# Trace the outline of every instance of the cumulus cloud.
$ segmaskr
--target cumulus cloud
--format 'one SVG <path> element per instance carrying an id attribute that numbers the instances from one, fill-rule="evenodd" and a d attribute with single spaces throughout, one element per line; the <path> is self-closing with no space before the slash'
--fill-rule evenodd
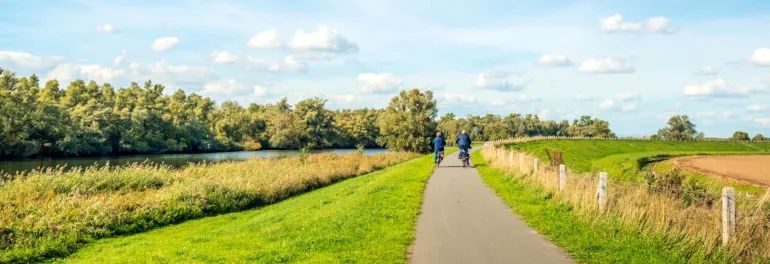
<path id="1" fill-rule="evenodd" d="M 219 64 L 229 64 L 234 62 L 238 60 L 237 56 L 236 56 L 231 53 L 224 51 L 216 51 L 212 52 L 211 57 L 213 62 Z"/>
<path id="2" fill-rule="evenodd" d="M 81 65 L 68 63 L 64 63 L 58 65 L 48 73 L 47 80 L 56 79 L 64 82 L 78 79 L 82 79 L 87 81 L 92 80 L 99 82 L 109 82 L 119 77 L 126 75 L 126 71 L 122 69 L 111 68 L 98 65 Z"/>
<path id="3" fill-rule="evenodd" d="M 578 71 L 584 73 L 633 73 L 635 70 L 633 66 L 628 62 L 624 59 L 608 57 L 603 57 L 599 58 L 593 58 L 582 61 L 578 68 Z"/>
<path id="4" fill-rule="evenodd" d="M 279 48 L 283 46 L 283 44 L 278 34 L 276 29 L 270 29 L 259 33 L 252 36 L 247 43 L 247 46 L 253 48 Z"/>
<path id="5" fill-rule="evenodd" d="M 16 71 L 21 70 L 38 71 L 42 71 L 50 69 L 57 65 L 61 60 L 61 58 L 53 57 L 37 56 L 29 53 L 13 51 L 0 50 L 0 64 L 7 70 L 11 70 Z"/>
<path id="6" fill-rule="evenodd" d="M 390 73 L 363 73 L 358 75 L 358 81 L 359 87 L 363 92 L 374 93 L 389 93 L 397 91 L 400 87 L 403 82 Z"/>
<path id="7" fill-rule="evenodd" d="M 98 32 L 107 33 L 119 33 L 121 32 L 110 24 L 103 24 L 97 26 L 96 29 Z"/>
<path id="8" fill-rule="evenodd" d="M 263 70 L 271 72 L 297 72 L 301 73 L 307 71 L 307 64 L 305 61 L 298 59 L 295 55 L 291 54 L 284 57 L 280 62 L 273 62 L 260 58 L 253 57 L 249 57 L 246 59 L 248 68 L 259 70 Z"/>
<path id="9" fill-rule="evenodd" d="M 636 110 L 638 107 L 638 102 L 641 101 L 641 94 L 634 92 L 630 92 L 626 93 L 617 94 L 614 98 L 602 100 L 599 105 L 600 109 L 604 110 L 617 111 L 628 112 Z"/>
<path id="10" fill-rule="evenodd" d="M 233 79 L 225 79 L 206 83 L 203 87 L 202 93 L 208 95 L 241 95 L 248 92 L 245 86 Z"/>
<path id="11" fill-rule="evenodd" d="M 127 50 L 123 50 L 120 55 L 116 56 L 113 60 L 114 65 L 120 65 L 125 61 L 126 51 Z"/>
<path id="12" fill-rule="evenodd" d="M 170 49 L 174 47 L 180 42 L 179 38 L 175 37 L 165 36 L 167 37 L 162 37 L 155 39 L 151 45 L 151 49 L 155 51 L 165 51 Z"/>
<path id="13" fill-rule="evenodd" d="M 353 53 L 358 51 L 358 47 L 356 43 L 350 41 L 341 36 L 336 30 L 326 26 L 320 26 L 316 32 L 305 32 L 301 30 L 296 31 L 290 44 L 290 47 L 297 50 L 305 51 L 331 53 Z"/>
<path id="14" fill-rule="evenodd" d="M 745 86 L 736 87 L 728 85 L 726 81 L 721 78 L 719 78 L 700 84 L 693 84 L 687 85 L 682 89 L 685 95 L 693 97 L 743 97 L 749 95 L 751 92 L 756 91 Z"/>
<path id="15" fill-rule="evenodd" d="M 267 87 L 263 85 L 255 85 L 253 88 L 253 95 L 256 96 L 261 97 L 266 95 L 267 93 Z"/>
<path id="16" fill-rule="evenodd" d="M 753 119 L 754 123 L 759 124 L 759 125 L 767 127 L 770 126 L 770 117 L 758 117 Z"/>
<path id="17" fill-rule="evenodd" d="M 750 61 L 754 64 L 758 66 L 770 66 L 770 48 L 759 48 L 754 51 L 750 59 Z"/>
<path id="18" fill-rule="evenodd" d="M 358 100 L 359 99 L 357 96 L 350 94 L 338 94 L 334 95 L 330 95 L 329 98 L 333 101 L 342 104 L 347 104 Z"/>
<path id="19" fill-rule="evenodd" d="M 481 89 L 485 89 L 503 91 L 518 91 L 524 89 L 527 84 L 529 80 L 511 80 L 515 78 L 521 79 L 521 76 L 515 76 L 514 72 L 506 71 L 487 71 L 479 74 L 476 80 L 475 87 Z"/>
<path id="20" fill-rule="evenodd" d="M 696 72 L 697 75 L 708 76 L 712 76 L 718 74 L 718 71 L 714 68 L 710 66 L 701 66 Z"/>
<path id="21" fill-rule="evenodd" d="M 674 26 L 668 18 L 660 16 L 649 18 L 643 22 L 625 22 L 621 14 L 615 14 L 614 15 L 600 19 L 599 24 L 600 30 L 607 32 L 640 32 L 644 30 L 655 33 L 671 34 L 678 32 L 678 28 Z"/>
<path id="22" fill-rule="evenodd" d="M 441 100 L 442 104 L 477 104 L 478 100 L 474 97 L 466 94 L 448 93 L 443 93 L 443 100 Z M 493 101 L 489 103 L 494 106 L 504 106 L 510 104 L 509 102 L 505 101 L 501 103 L 498 101 Z"/>
<path id="23" fill-rule="evenodd" d="M 570 66 L 572 63 L 569 58 L 565 55 L 561 54 L 544 54 L 538 59 L 537 63 L 544 66 L 559 67 Z"/>
<path id="24" fill-rule="evenodd" d="M 209 82 L 217 77 L 215 73 L 210 68 L 199 66 L 177 65 L 171 65 L 161 61 L 146 67 L 141 68 L 139 64 L 135 65 L 140 74 L 152 76 L 153 80 L 157 80 L 167 84 L 180 85 L 198 85 Z"/>
<path id="25" fill-rule="evenodd" d="M 762 104 L 754 104 L 747 106 L 747 111 L 752 112 L 762 112 L 768 110 L 768 105 Z"/>

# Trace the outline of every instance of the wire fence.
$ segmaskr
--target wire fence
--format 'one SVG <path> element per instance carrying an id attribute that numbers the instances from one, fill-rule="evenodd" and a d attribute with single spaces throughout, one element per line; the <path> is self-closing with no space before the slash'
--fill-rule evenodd
<path id="1" fill-rule="evenodd" d="M 770 259 L 770 191 L 760 196 L 753 196 L 737 194 L 729 187 L 721 195 L 682 184 L 679 179 L 666 178 L 659 175 L 651 175 L 655 180 L 641 183 L 608 179 L 597 174 L 585 173 L 573 173 L 565 165 L 563 171 L 557 166 L 546 164 L 533 155 L 504 148 L 503 146 L 534 140 L 559 139 L 596 139 L 588 138 L 535 137 L 537 138 L 520 138 L 487 142 L 482 152 L 489 166 L 502 170 L 515 178 L 535 184 L 554 195 L 554 199 L 570 204 L 577 212 L 600 220 L 611 216 L 644 232 L 655 232 L 683 238 L 700 246 L 704 256 L 727 250 L 740 260 Z M 612 140 L 645 140 L 636 138 Z"/>

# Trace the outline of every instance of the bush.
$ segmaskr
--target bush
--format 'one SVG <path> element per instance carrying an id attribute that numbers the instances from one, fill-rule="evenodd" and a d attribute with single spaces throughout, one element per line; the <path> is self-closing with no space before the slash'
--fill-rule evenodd
<path id="1" fill-rule="evenodd" d="M 749 139 L 749 135 L 747 132 L 741 131 L 737 131 L 733 134 L 732 139 L 732 140 L 741 141 L 748 141 Z"/>
<path id="2" fill-rule="evenodd" d="M 765 141 L 766 139 L 762 134 L 759 134 L 755 135 L 752 139 L 752 141 Z"/>

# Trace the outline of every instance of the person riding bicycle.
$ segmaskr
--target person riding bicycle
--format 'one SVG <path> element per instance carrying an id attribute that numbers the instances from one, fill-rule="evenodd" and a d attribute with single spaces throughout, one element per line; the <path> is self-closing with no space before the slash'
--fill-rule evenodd
<path id="1" fill-rule="evenodd" d="M 436 132 L 436 136 L 433 140 L 434 160 L 434 161 L 438 161 L 440 153 L 441 154 L 443 154 L 446 145 L 446 141 L 443 136 L 441 132 Z"/>
<path id="2" fill-rule="evenodd" d="M 471 148 L 471 139 L 470 137 L 464 129 L 461 134 L 457 136 L 456 141 L 456 143 L 461 152 L 458 153 L 458 158 L 462 159 L 462 154 L 463 152 L 467 154 L 469 154 L 468 150 Z"/>

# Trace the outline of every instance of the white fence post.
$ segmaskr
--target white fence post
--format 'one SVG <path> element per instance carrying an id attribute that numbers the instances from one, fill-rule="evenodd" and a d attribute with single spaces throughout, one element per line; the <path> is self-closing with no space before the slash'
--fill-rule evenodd
<path id="1" fill-rule="evenodd" d="M 599 175 L 599 181 L 596 194 L 597 204 L 600 211 L 604 211 L 606 208 L 608 197 L 608 176 L 607 172 L 600 172 Z"/>
<path id="2" fill-rule="evenodd" d="M 559 177 L 558 181 L 559 185 L 559 191 L 562 192 L 566 189 L 566 165 L 562 164 L 559 167 Z"/>
<path id="3" fill-rule="evenodd" d="M 722 195 L 721 199 L 722 203 L 722 245 L 725 246 L 727 245 L 731 237 L 735 232 L 736 226 L 736 219 L 735 196 L 735 192 L 734 188 L 730 187 L 724 187 L 722 190 Z"/>

